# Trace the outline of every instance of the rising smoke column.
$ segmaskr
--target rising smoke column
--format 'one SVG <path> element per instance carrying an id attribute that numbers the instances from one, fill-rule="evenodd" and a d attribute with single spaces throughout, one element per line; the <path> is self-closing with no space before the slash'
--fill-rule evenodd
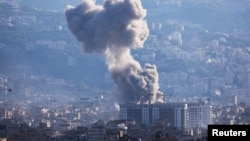
<path id="1" fill-rule="evenodd" d="M 153 103 L 158 102 L 162 102 L 162 94 L 159 90 L 158 77 L 157 69 L 155 65 L 146 64 L 144 68 L 133 58 L 130 52 L 131 49 L 142 48 L 145 41 L 149 33 L 149 29 L 145 20 L 146 12 L 143 8 L 140 0 L 106 0 L 103 5 L 96 5 L 94 1 L 90 0 L 85 0 L 76 7 L 68 6 L 68 7 L 65 13 L 70 31 L 74 34 L 78 41 L 82 42 L 85 53 L 100 53 L 105 55 L 107 64 L 109 71 L 121 94 L 125 102 L 149 102 Z"/>

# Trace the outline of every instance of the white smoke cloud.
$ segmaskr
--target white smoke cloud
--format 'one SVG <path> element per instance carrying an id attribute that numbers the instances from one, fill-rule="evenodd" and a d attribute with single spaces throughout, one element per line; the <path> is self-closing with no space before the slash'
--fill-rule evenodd
<path id="1" fill-rule="evenodd" d="M 116 102 L 115 101 L 114 106 L 115 110 L 119 112 L 120 111 L 120 107 L 118 103 Z"/>
<path id="2" fill-rule="evenodd" d="M 68 6 L 65 13 L 68 24 L 68 27 L 78 40 L 83 43 L 83 47 L 86 53 L 101 53 L 105 55 L 108 67 L 113 79 L 121 93 L 123 101 L 128 102 L 153 102 L 151 103 L 162 102 L 162 94 L 159 90 L 158 77 L 157 69 L 155 65 L 146 64 L 144 68 L 132 57 L 130 50 L 133 49 L 142 48 L 144 43 L 147 38 L 149 31 L 146 21 L 145 22 L 146 10 L 142 6 L 140 0 L 106 0 L 103 5 L 96 5 L 94 1 L 86 0 L 82 2 L 82 3 L 75 7 Z"/>

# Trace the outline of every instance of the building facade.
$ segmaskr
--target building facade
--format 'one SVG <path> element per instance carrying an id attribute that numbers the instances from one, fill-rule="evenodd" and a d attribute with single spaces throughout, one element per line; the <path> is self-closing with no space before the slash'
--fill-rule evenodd
<path id="1" fill-rule="evenodd" d="M 203 128 L 207 128 L 208 123 L 209 124 L 212 124 L 212 106 L 208 105 L 209 104 L 197 103 L 190 103 L 188 106 L 188 117 L 189 115 L 188 122 L 188 129 Z"/>
<path id="2" fill-rule="evenodd" d="M 166 121 L 169 125 L 181 130 L 186 130 L 193 129 L 198 127 L 202 127 L 206 128 L 208 124 L 212 124 L 212 107 L 207 104 L 195 103 L 163 103 L 159 104 L 121 104 L 120 107 L 120 119 L 127 120 L 134 120 L 136 123 L 141 124 L 152 124 L 156 122 L 157 121 Z"/>

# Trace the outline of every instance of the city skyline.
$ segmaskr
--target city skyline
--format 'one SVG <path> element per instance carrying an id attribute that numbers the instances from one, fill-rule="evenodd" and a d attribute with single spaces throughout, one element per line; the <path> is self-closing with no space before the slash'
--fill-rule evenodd
<path id="1" fill-rule="evenodd" d="M 220 1 L 173 0 L 117 1 L 101 1 L 80 3 L 82 1 L 47 1 L 42 2 L 25 0 L 14 0 L 10 1 L 0 0 L 0 95 L 0 112 L 2 120 L 20 121 L 16 124 L 25 123 L 31 128 L 44 127 L 38 123 L 44 123 L 46 128 L 64 131 L 73 130 L 80 126 L 90 126 L 102 119 L 107 121 L 119 120 L 120 105 L 129 103 L 138 104 L 177 103 L 197 103 L 208 100 L 212 108 L 212 114 L 213 123 L 240 124 L 249 124 L 250 88 L 250 43 L 248 39 L 250 34 L 248 1 L 244 0 L 240 2 L 222 0 Z M 109 124 L 101 123 L 110 134 Z M 81 9 L 91 13 L 86 15 L 81 15 Z M 97 130 L 94 126 L 90 131 L 94 135 Z M 50 131 L 55 136 L 60 136 L 58 132 Z M 0 127 L 5 130 L 5 125 Z M 74 6 L 80 8 L 74 10 Z M 84 21 L 91 18 L 89 22 Z"/>

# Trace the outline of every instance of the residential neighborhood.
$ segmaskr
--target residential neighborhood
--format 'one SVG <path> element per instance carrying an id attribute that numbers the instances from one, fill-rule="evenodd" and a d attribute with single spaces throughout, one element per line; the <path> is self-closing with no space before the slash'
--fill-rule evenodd
<path id="1" fill-rule="evenodd" d="M 146 124 L 137 123 L 135 119 L 131 121 L 127 118 L 122 118 L 120 106 L 125 103 L 120 103 L 120 93 L 108 70 L 104 56 L 85 53 L 82 46 L 69 31 L 63 10 L 35 8 L 25 5 L 26 0 L 0 0 L 0 123 L 0 140 L 7 140 L 66 141 L 109 140 L 167 140 L 190 141 L 207 140 L 207 128 L 196 126 L 192 129 L 179 129 L 168 121 L 161 120 Z M 141 2 L 147 11 L 146 18 L 149 34 L 142 48 L 131 50 L 132 55 L 141 65 L 152 64 L 156 66 L 159 76 L 159 88 L 163 95 L 164 104 L 178 103 L 187 104 L 194 103 L 199 104 L 204 103 L 211 107 L 210 124 L 249 125 L 250 121 L 250 42 L 248 38 L 250 34 L 247 0 L 243 0 L 236 4 L 232 1 L 223 0 L 215 2 L 205 0 L 201 1 L 191 0 L 187 1 L 181 0 L 146 0 Z M 187 115 L 187 125 L 182 127 L 190 126 L 192 115 Z M 187 113 L 191 114 L 190 110 L 186 107 Z M 194 11 L 204 9 L 201 13 Z M 201 110 L 197 110 L 199 114 L 203 114 Z M 127 128 L 117 128 L 122 125 Z M 65 0 L 63 3 L 69 2 Z"/>

